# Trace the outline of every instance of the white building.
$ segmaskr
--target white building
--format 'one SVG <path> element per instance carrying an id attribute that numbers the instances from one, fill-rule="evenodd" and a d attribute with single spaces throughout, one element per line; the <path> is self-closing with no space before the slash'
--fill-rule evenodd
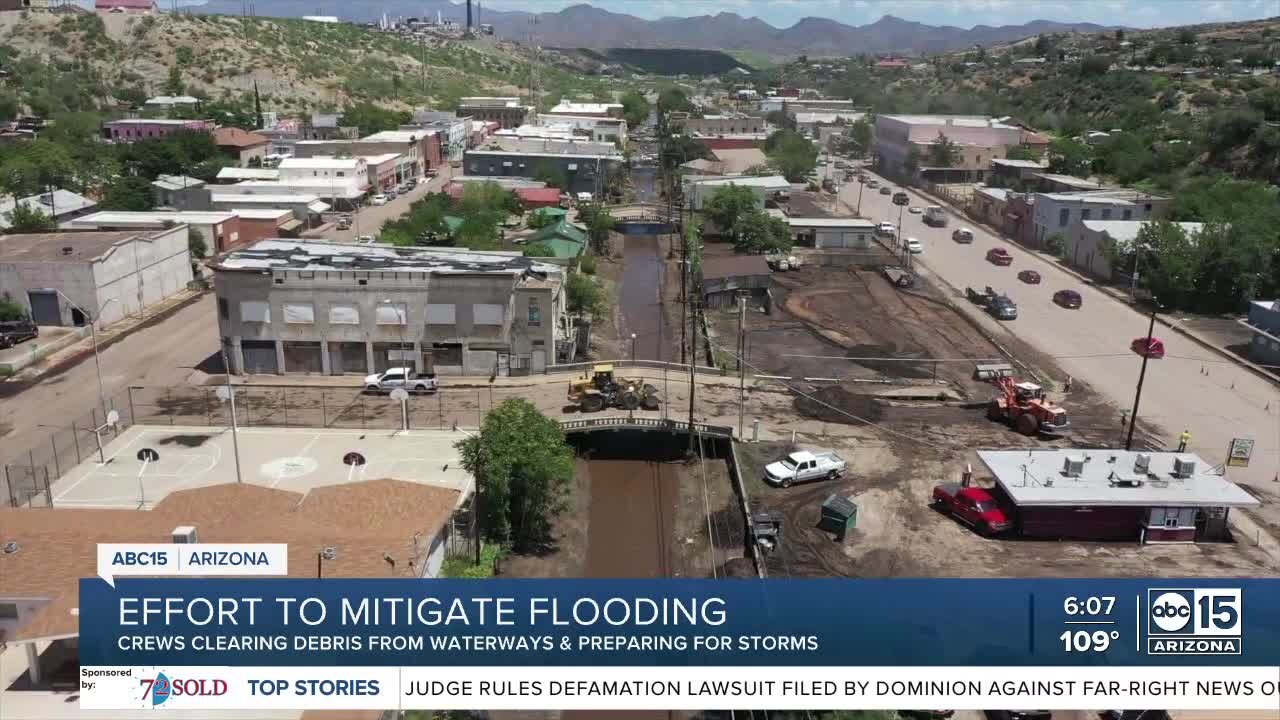
<path id="1" fill-rule="evenodd" d="M 918 172 L 927 178 L 931 169 L 948 176 L 946 180 L 965 181 L 982 181 L 989 170 L 992 159 L 1005 157 L 1008 148 L 1021 145 L 1023 129 L 1017 126 L 1005 124 L 991 118 L 979 116 L 931 115 L 876 115 L 872 151 L 882 172 L 899 177 L 906 175 L 906 162 L 914 146 L 920 158 Z M 950 166 L 943 168 L 931 168 L 928 163 L 929 147 L 938 141 L 941 135 L 956 146 L 958 158 Z"/>
<path id="2" fill-rule="evenodd" d="M 167 110 L 181 105 L 194 106 L 200 103 L 199 99 L 191 96 L 157 96 L 147 100 L 144 105 L 148 108 L 163 109 Z"/>
<path id="3" fill-rule="evenodd" d="M 1104 280 L 1111 281 L 1116 270 L 1129 274 L 1133 268 L 1113 268 L 1110 259 L 1112 246 L 1124 250 L 1130 249 L 1140 230 L 1150 221 L 1118 220 L 1086 220 L 1081 222 L 1079 231 L 1071 235 L 1066 242 L 1065 257 L 1072 265 Z M 1190 237 L 1202 231 L 1203 223 L 1182 222 L 1177 224 Z"/>
<path id="4" fill-rule="evenodd" d="M 59 223 L 91 212 L 96 206 L 96 202 L 72 192 L 56 188 L 52 193 L 46 193 L 20 198 L 16 202 L 11 196 L 0 201 L 0 230 L 8 229 L 11 214 L 19 203 L 25 207 L 51 217 Z"/>
<path id="5" fill-rule="evenodd" d="M 683 179 L 684 194 L 689 207 L 696 211 L 703 210 L 706 202 L 721 188 L 732 185 L 749 188 L 757 197 L 757 208 L 763 208 L 767 197 L 781 193 L 789 193 L 791 185 L 783 176 L 741 176 L 690 176 Z"/>
<path id="6" fill-rule="evenodd" d="M 1096 191 L 1052 193 L 1037 193 L 1033 194 L 1032 241 L 1040 247 L 1045 247 L 1046 240 L 1054 235 L 1062 235 L 1068 261 L 1075 256 L 1084 222 L 1092 220 L 1142 221 L 1162 217 L 1168 212 L 1170 199 L 1133 190 L 1116 189 Z"/>
<path id="7" fill-rule="evenodd" d="M 597 142 L 603 142 L 620 143 L 625 148 L 628 141 L 628 125 L 626 120 L 619 118 L 605 118 L 590 116 L 557 115 L 539 117 L 539 126 L 548 126 L 560 128 L 565 127 L 584 135 Z"/>
<path id="8" fill-rule="evenodd" d="M 788 217 L 787 221 L 796 245 L 813 247 L 819 249 L 870 249 L 874 240 L 875 224 L 869 220 L 849 217 Z"/>
<path id="9" fill-rule="evenodd" d="M 92 317 L 107 325 L 129 315 L 136 314 L 184 289 L 193 278 L 188 247 L 188 225 L 179 226 L 155 231 L 65 232 L 0 236 L 0 294 L 7 294 L 16 302 L 24 306 L 38 325 L 83 325 Z"/>
<path id="10" fill-rule="evenodd" d="M 618 103 L 587 103 L 561 102 L 550 110 L 547 114 L 554 115 L 586 116 L 599 117 L 612 117 L 619 118 L 623 116 L 624 106 Z"/>

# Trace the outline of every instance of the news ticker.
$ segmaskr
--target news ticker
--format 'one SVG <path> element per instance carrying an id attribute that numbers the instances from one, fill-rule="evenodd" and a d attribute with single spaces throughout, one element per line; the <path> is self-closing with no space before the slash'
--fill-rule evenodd
<path id="1" fill-rule="evenodd" d="M 80 581 L 80 664 L 100 667 L 177 666 L 676 666 L 1103 666 L 1272 666 L 1280 664 L 1280 580 L 966 580 L 944 579 L 844 580 L 448 580 L 224 578 L 120 579 L 114 588 L 98 578 Z"/>
<path id="2" fill-rule="evenodd" d="M 1156 707 L 1173 710 L 1273 710 L 1280 706 L 1280 667 L 1148 668 L 1008 667 L 936 668 L 906 667 L 568 667 L 546 668 L 512 667 L 99 667 L 81 666 L 80 709 L 85 710 L 349 710 L 669 710 L 762 709 L 821 710 L 929 707 L 975 710 L 1026 707 L 1090 710 L 1117 708 Z"/>

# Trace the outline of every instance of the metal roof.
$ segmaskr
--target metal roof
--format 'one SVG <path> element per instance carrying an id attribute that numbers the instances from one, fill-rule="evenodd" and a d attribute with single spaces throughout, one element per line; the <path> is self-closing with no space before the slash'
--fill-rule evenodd
<path id="1" fill-rule="evenodd" d="M 844 217 L 788 217 L 787 221 L 790 227 L 841 228 L 874 229 L 877 225 L 870 220 L 860 218 Z"/>
<path id="2" fill-rule="evenodd" d="M 405 248 L 386 245 L 361 245 L 325 241 L 282 239 L 267 239 L 226 255 L 213 266 L 219 270 L 266 270 L 275 269 L 414 272 L 423 273 L 499 273 L 519 276 L 531 273 L 536 276 L 558 275 L 563 271 L 557 266 L 540 263 L 516 253 L 457 250 L 434 248 Z"/>
<path id="3" fill-rule="evenodd" d="M 1235 484 L 1210 471 L 1210 465 L 1193 453 L 1153 452 L 1142 453 L 1122 450 L 981 450 L 976 455 L 993 473 L 997 483 L 1016 505 L 1035 506 L 1250 507 L 1259 505 L 1258 501 Z M 1173 472 L 1175 458 L 1194 462 L 1194 471 L 1186 478 L 1175 478 Z M 1083 460 L 1083 469 L 1079 477 L 1069 477 L 1064 470 L 1067 458 Z M 1149 458 L 1148 473 L 1135 472 L 1135 462 L 1141 454 Z"/>
<path id="4" fill-rule="evenodd" d="M 1084 227 L 1096 232 L 1104 232 L 1115 241 L 1121 243 L 1127 243 L 1135 240 L 1141 228 L 1149 223 L 1149 221 L 1099 220 L 1086 220 L 1081 222 Z M 1204 225 L 1203 223 L 1187 222 L 1175 223 L 1182 228 L 1188 235 L 1200 232 Z"/>
<path id="5" fill-rule="evenodd" d="M 203 187 L 206 183 L 202 180 L 190 176 L 172 175 L 159 175 L 156 180 L 151 183 L 151 185 L 166 190 L 184 190 Z"/>
<path id="6" fill-rule="evenodd" d="M 190 211 L 168 212 L 163 211 L 147 212 L 123 211 L 103 211 L 71 220 L 67 224 L 78 225 L 143 224 L 161 224 L 168 221 L 177 224 L 217 224 L 234 219 L 236 214 L 229 211 Z"/>

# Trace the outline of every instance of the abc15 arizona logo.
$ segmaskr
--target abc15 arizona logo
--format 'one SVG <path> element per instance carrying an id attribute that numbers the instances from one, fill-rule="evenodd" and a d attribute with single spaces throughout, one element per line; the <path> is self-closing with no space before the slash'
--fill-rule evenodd
<path id="1" fill-rule="evenodd" d="M 1237 588 L 1162 588 L 1147 590 L 1147 654 L 1241 655 L 1242 637 L 1242 591 Z"/>

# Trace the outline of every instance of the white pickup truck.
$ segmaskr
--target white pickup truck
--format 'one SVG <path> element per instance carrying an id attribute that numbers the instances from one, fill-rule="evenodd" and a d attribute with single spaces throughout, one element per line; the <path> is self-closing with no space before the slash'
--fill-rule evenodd
<path id="1" fill-rule="evenodd" d="M 833 480 L 842 476 L 846 470 L 846 462 L 833 452 L 817 452 L 800 450 L 792 453 L 781 460 L 770 464 L 765 469 L 765 482 L 785 488 L 799 482 L 806 482 L 821 479 Z"/>
<path id="2" fill-rule="evenodd" d="M 383 373 L 367 375 L 364 380 L 364 387 L 367 392 L 376 393 L 388 393 L 397 388 L 402 388 L 412 393 L 429 393 L 436 392 L 439 388 L 439 382 L 434 375 L 417 373 L 415 369 L 410 367 L 390 368 Z"/>

